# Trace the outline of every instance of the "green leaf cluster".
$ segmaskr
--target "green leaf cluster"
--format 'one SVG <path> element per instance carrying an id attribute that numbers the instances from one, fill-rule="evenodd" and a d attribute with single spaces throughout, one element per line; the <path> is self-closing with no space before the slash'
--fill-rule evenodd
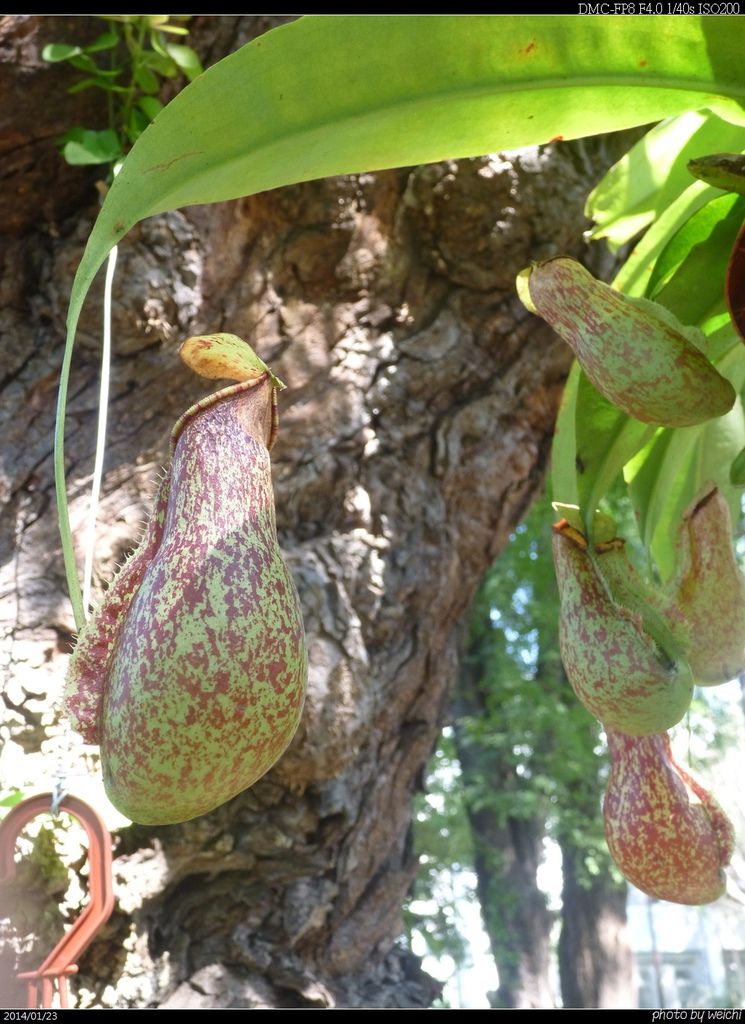
<path id="1" fill-rule="evenodd" d="M 714 152 L 745 152 L 745 129 L 706 111 L 672 117 L 653 128 L 613 167 L 589 196 L 586 213 L 597 223 L 591 237 L 608 239 L 615 247 L 631 242 L 641 227 L 650 226 L 636 242 L 613 285 L 642 303 L 651 300 L 686 332 L 740 396 L 729 414 L 693 427 L 653 429 L 625 414 L 597 393 L 576 364 L 573 369 L 563 401 L 554 442 L 552 482 L 558 500 L 581 505 L 588 517 L 616 478 L 623 472 L 636 510 L 641 539 L 647 551 L 649 574 L 663 581 L 675 574 L 675 534 L 683 513 L 707 480 L 714 480 L 728 500 L 736 522 L 739 503 L 739 477 L 735 461 L 745 447 L 745 420 L 741 399 L 745 381 L 745 351 L 736 334 L 725 305 L 723 285 L 729 255 L 745 215 L 745 198 L 693 179 L 686 164 L 704 148 Z"/>
<path id="2" fill-rule="evenodd" d="M 68 90 L 72 94 L 94 87 L 106 92 L 109 103 L 109 128 L 97 131 L 76 125 L 58 139 L 65 160 L 72 165 L 116 164 L 164 107 L 157 97 L 163 81 L 183 74 L 192 82 L 202 71 L 198 56 L 189 46 L 171 41 L 170 37 L 187 35 L 187 28 L 172 22 L 170 15 L 114 15 L 103 17 L 110 27 L 87 46 L 62 43 L 48 44 L 42 52 L 43 59 L 51 63 L 66 63 L 82 75 Z"/>

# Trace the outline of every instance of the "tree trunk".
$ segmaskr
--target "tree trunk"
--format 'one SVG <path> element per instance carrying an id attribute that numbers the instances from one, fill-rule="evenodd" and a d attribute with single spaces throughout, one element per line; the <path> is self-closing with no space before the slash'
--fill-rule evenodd
<path id="1" fill-rule="evenodd" d="M 401 904 L 417 868 L 411 845 L 410 803 L 440 728 L 457 662 L 455 631 L 480 579 L 540 487 L 570 352 L 515 299 L 513 277 L 530 260 L 557 252 L 582 253 L 583 197 L 601 172 L 601 157 L 548 147 L 510 160 L 493 157 L 318 181 L 238 201 L 154 217 L 135 228 L 121 244 L 115 294 L 111 409 L 95 576 L 98 592 L 137 539 L 177 416 L 207 390 L 179 364 L 175 348 L 189 334 L 227 329 L 248 339 L 289 386 L 280 403 L 280 438 L 272 454 L 280 541 L 299 587 L 310 650 L 309 693 L 302 726 L 287 755 L 260 783 L 206 817 L 172 827 L 119 827 L 115 840 L 117 911 L 83 959 L 74 986 L 81 1006 L 428 1006 L 439 988 L 401 944 Z M 0 144 L 7 155 L 1 260 L 3 367 L 0 384 L 3 449 L 0 532 L 6 779 L 29 794 L 48 784 L 58 753 L 65 761 L 70 790 L 97 802 L 97 751 L 68 737 L 54 710 L 74 632 L 60 558 L 52 482 L 52 434 L 67 296 L 97 205 L 90 172 L 67 169 L 53 151 L 53 136 L 83 118 L 89 94 L 64 94 L 67 71 L 41 63 L 40 49 L 48 41 L 79 42 L 91 19 L 16 17 L 0 22 L 4 80 L 25 96 L 2 126 Z M 81 538 L 93 460 L 101 295 L 94 289 L 81 321 L 68 416 L 67 469 L 73 528 Z M 270 25 L 272 19 L 198 18 L 190 39 L 209 62 Z M 49 175 L 27 177 L 24 149 L 45 160 Z M 36 965 L 49 949 L 38 944 L 22 965 Z"/>
<path id="2" fill-rule="evenodd" d="M 586 1008 L 628 1008 L 632 1006 L 632 960 L 626 932 L 626 882 L 616 882 L 607 866 L 595 876 L 589 876 L 582 863 L 582 854 L 568 843 L 562 843 L 563 888 L 562 893 L 562 925 L 559 943 L 559 968 L 563 1003 L 565 1007 Z"/>
<path id="3" fill-rule="evenodd" d="M 498 794 L 514 793 L 518 796 L 524 787 L 503 747 L 478 743 L 464 732 L 463 720 L 483 718 L 488 714 L 489 693 L 479 645 L 473 644 L 462 654 L 455 702 L 454 731 L 473 843 L 477 891 L 484 925 L 498 972 L 500 987 L 489 997 L 494 1008 L 547 1008 L 555 1005 L 550 982 L 552 916 L 537 881 L 537 872 L 542 859 L 546 822 L 543 813 L 503 816 L 496 804 L 477 798 L 485 783 Z"/>
<path id="4" fill-rule="evenodd" d="M 537 871 L 542 858 L 546 823 L 536 818 L 523 819 L 512 817 L 501 829 L 492 814 L 487 811 L 469 815 L 474 839 L 477 890 L 487 933 L 499 976 L 498 990 L 489 994 L 491 1005 L 496 1008 L 549 1008 L 555 1005 L 550 982 L 552 916 L 547 907 L 545 896 L 537 885 Z"/>

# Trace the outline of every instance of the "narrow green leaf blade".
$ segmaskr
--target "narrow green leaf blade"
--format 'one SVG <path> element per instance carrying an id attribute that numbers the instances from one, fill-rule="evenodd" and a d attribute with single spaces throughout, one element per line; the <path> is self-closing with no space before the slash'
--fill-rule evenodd
<path id="1" fill-rule="evenodd" d="M 626 466 L 625 475 L 636 511 L 642 540 L 653 558 L 663 580 L 673 575 L 676 567 L 675 536 L 684 510 L 694 499 L 704 483 L 712 479 L 719 487 L 733 510 L 733 520 L 739 504 L 739 492 L 730 480 L 730 467 L 745 444 L 745 419 L 739 397 L 732 410 L 724 416 L 699 426 L 669 430 L 660 430 L 655 439 Z M 739 393 L 745 382 L 745 355 L 735 343 L 717 363 L 717 369 L 728 378 Z"/>
<path id="2" fill-rule="evenodd" d="M 125 93 L 129 91 L 125 87 L 116 85 L 109 79 L 96 76 L 92 76 L 81 80 L 75 83 L 66 90 L 68 94 L 72 95 L 90 88 L 95 87 L 110 93 Z"/>
<path id="3" fill-rule="evenodd" d="M 209 69 L 178 95 L 132 150 L 112 187 L 92 233 L 73 292 L 73 315 L 94 273 L 112 246 L 141 218 L 185 205 L 218 201 L 312 178 L 463 156 L 623 128 L 703 106 L 712 106 L 744 121 L 745 79 L 735 20 L 686 18 L 654 19 L 535 17 L 508 19 L 485 16 L 309 16 L 265 34 Z"/>
<path id="4" fill-rule="evenodd" d="M 745 341 L 745 223 L 743 223 L 738 232 L 733 245 L 727 268 L 725 286 L 725 300 L 728 312 L 731 318 L 731 322 L 742 340 Z"/>
<path id="5" fill-rule="evenodd" d="M 730 481 L 733 487 L 741 488 L 745 487 L 745 446 L 732 462 L 730 470 Z"/>
<path id="6" fill-rule="evenodd" d="M 729 253 L 745 214 L 745 198 L 732 194 L 717 196 L 690 217 L 665 246 L 656 262 L 647 287 L 646 295 L 661 302 L 686 323 L 700 323 L 700 316 L 695 317 L 680 304 L 674 307 L 670 302 L 675 293 L 671 288 L 673 276 L 683 270 L 676 288 L 690 293 L 692 286 L 696 291 L 713 279 L 721 296 L 721 285 Z"/>
<path id="7" fill-rule="evenodd" d="M 745 208 L 736 195 L 723 195 L 716 189 L 698 182 L 688 189 L 664 212 L 637 245 L 615 278 L 614 285 L 635 301 L 644 302 L 643 296 L 653 291 L 658 310 L 664 308 L 680 321 L 688 324 L 689 338 L 714 362 L 730 347 L 729 318 L 721 283 L 725 274 L 727 256 L 732 247 Z M 701 333 L 709 340 L 703 341 Z"/>
<path id="8" fill-rule="evenodd" d="M 729 258 L 745 216 L 745 198 L 732 194 L 718 197 L 697 213 L 666 246 L 657 262 L 665 260 L 669 249 L 682 237 L 680 247 L 672 253 L 670 261 L 673 265 L 682 252 L 698 234 L 702 236 L 698 242 L 690 247 L 679 265 L 665 282 L 665 266 L 662 267 L 662 284 L 658 285 L 655 301 L 662 305 L 687 324 L 696 325 L 708 336 L 730 321 L 723 288 Z M 658 270 L 656 264 L 653 278 Z"/>
<path id="9" fill-rule="evenodd" d="M 605 237 L 612 249 L 616 249 L 650 224 L 657 216 L 668 208 L 691 183 L 691 176 L 687 166 L 692 157 L 711 150 L 713 146 L 725 147 L 743 145 L 743 130 L 706 111 L 691 111 L 657 125 L 633 146 L 607 173 L 588 197 L 586 212 L 596 225 L 588 236 L 592 239 Z"/>
<path id="10" fill-rule="evenodd" d="M 694 436 L 690 438 L 672 438 L 665 467 L 658 485 L 659 490 L 669 483 L 669 489 L 654 526 L 650 549 L 663 580 L 674 574 L 676 567 L 675 539 L 678 525 L 685 509 L 694 499 L 704 483 L 710 480 L 716 482 L 729 504 L 736 523 L 739 510 L 739 493 L 729 479 L 730 466 L 745 443 L 745 422 L 742 405 L 739 399 L 729 414 L 702 427 L 690 429 Z"/>
<path id="11" fill-rule="evenodd" d="M 646 293 L 656 261 L 664 248 L 672 237 L 688 220 L 693 214 L 721 193 L 702 182 L 695 182 L 685 190 L 655 222 L 636 245 L 613 281 L 613 285 L 626 295 L 643 297 Z"/>
<path id="12" fill-rule="evenodd" d="M 624 469 L 624 475 L 636 513 L 636 519 L 641 541 L 648 553 L 650 552 L 655 520 L 654 516 L 660 512 L 656 504 L 662 495 L 662 490 L 655 490 L 656 481 L 661 477 L 667 451 L 673 435 L 673 431 L 661 428 L 638 454 L 628 462 Z M 684 428 L 689 431 L 699 428 Z"/>
<path id="13" fill-rule="evenodd" d="M 567 505 L 579 505 L 579 498 L 577 486 L 576 451 L 576 406 L 581 370 L 579 363 L 574 360 L 564 391 L 557 419 L 552 445 L 551 468 L 551 487 L 553 500 Z"/>
<path id="14" fill-rule="evenodd" d="M 576 447 L 577 491 L 587 536 L 591 536 L 595 511 L 601 499 L 625 465 L 653 436 L 657 428 L 634 419 L 619 410 L 600 394 L 582 372 L 578 384 L 575 415 Z"/>

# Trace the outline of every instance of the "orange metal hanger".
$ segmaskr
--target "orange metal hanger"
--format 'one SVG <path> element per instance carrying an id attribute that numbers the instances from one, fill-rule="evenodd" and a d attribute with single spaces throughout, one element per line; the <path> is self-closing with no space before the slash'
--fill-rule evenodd
<path id="1" fill-rule="evenodd" d="M 59 809 L 76 817 L 86 830 L 89 843 L 89 901 L 78 918 L 53 950 L 35 971 L 18 973 L 17 977 L 27 982 L 27 1008 L 48 1008 L 52 1006 L 55 978 L 58 988 L 61 1008 L 68 1008 L 68 976 L 77 972 L 77 961 L 96 933 L 111 915 L 114 905 L 111 839 L 109 832 L 97 812 L 81 799 L 66 795 L 53 803 L 53 793 L 45 793 L 26 799 L 14 807 L 0 825 L 0 887 L 12 882 L 16 873 L 14 854 L 15 844 L 19 834 L 28 822 L 37 815 Z"/>

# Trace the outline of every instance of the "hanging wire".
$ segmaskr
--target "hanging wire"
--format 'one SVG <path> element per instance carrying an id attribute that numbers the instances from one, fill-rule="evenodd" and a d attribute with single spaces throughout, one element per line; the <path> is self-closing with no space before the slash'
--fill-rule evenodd
<path id="1" fill-rule="evenodd" d="M 65 575 L 77 631 L 81 630 L 89 616 L 89 610 L 95 528 L 103 465 L 108 402 L 111 328 L 111 302 L 114 274 L 118 251 L 115 245 L 109 254 L 105 281 L 102 365 L 97 439 L 86 546 L 84 578 L 87 582 L 82 591 L 78 575 L 69 512 L 64 451 L 64 440 L 68 389 L 75 338 L 75 330 L 81 310 L 82 301 L 73 295 L 68 309 L 67 332 L 60 375 L 54 433 L 54 472 L 56 504 Z M 112 178 L 116 177 L 122 166 L 121 160 L 112 167 Z"/>
<path id="2" fill-rule="evenodd" d="M 102 341 L 98 415 L 94 463 L 86 533 L 81 609 L 81 594 L 77 586 L 69 588 L 78 631 L 89 617 L 90 611 L 95 539 L 104 463 L 110 384 L 113 285 L 119 248 L 114 246 L 108 256 L 104 287 Z M 55 436 L 55 469 L 58 504 L 58 511 L 65 512 L 60 521 L 63 546 L 69 586 L 71 572 L 76 585 L 75 561 L 67 511 L 65 478 L 59 475 L 63 460 L 64 418 L 69 373 L 74 339 L 68 337 L 62 369 Z M 65 723 L 56 765 L 50 811 L 57 818 L 61 802 L 67 794 L 72 760 L 72 730 L 63 713 L 58 717 Z M 60 484 L 62 489 L 62 506 L 60 510 Z"/>
<path id="3" fill-rule="evenodd" d="M 90 608 L 96 525 L 104 462 L 110 378 L 111 348 L 111 323 L 112 291 L 118 252 L 118 247 L 114 246 L 108 255 L 104 291 L 103 330 L 98 420 L 95 459 L 85 543 L 85 556 L 83 582 L 83 609 L 87 621 Z"/>

